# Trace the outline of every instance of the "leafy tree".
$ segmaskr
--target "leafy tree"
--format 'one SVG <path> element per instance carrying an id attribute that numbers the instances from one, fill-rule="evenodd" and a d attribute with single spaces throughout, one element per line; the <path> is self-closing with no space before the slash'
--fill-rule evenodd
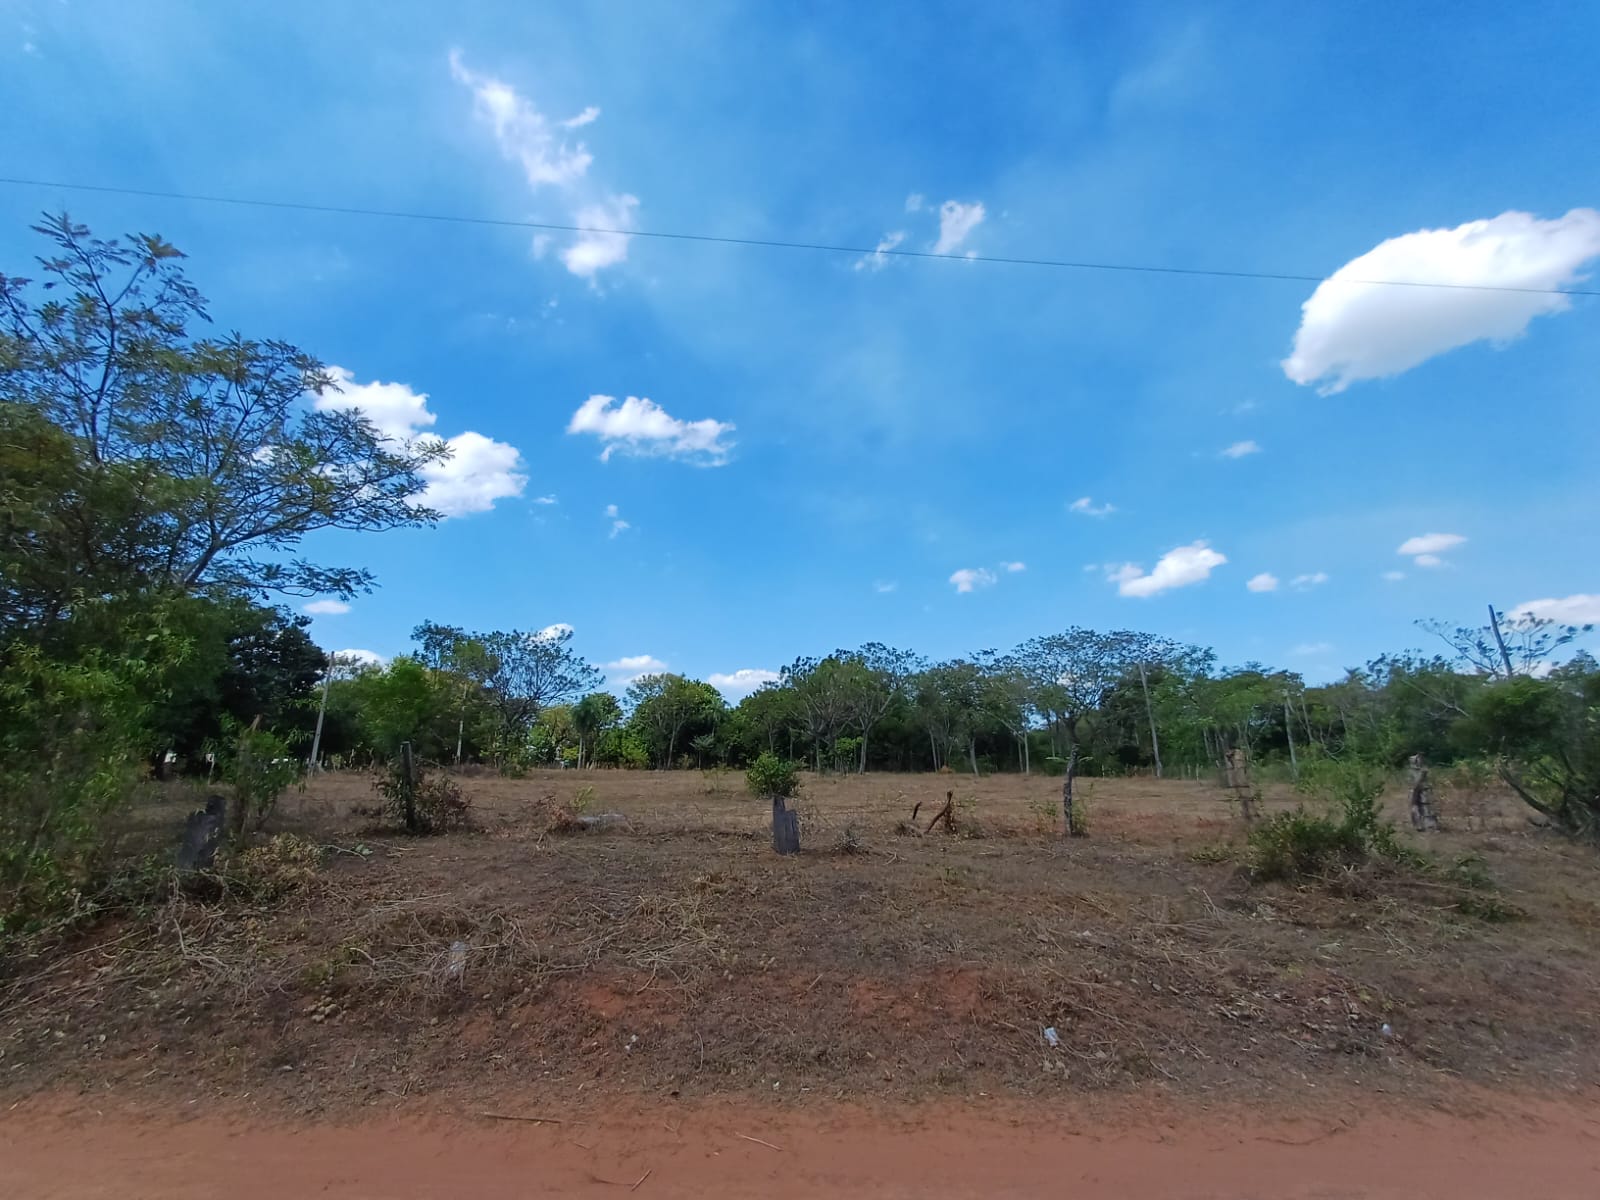
<path id="1" fill-rule="evenodd" d="M 28 507 L 24 540 L 33 560 L 27 571 L 7 581 L 5 618 L 46 626 L 66 616 L 76 597 L 167 586 L 348 596 L 371 586 L 371 574 L 363 569 L 321 566 L 290 556 L 307 534 L 326 529 L 371 530 L 431 524 L 439 515 L 421 504 L 424 469 L 450 453 L 438 438 L 401 445 L 385 440 L 357 410 L 309 407 L 303 401 L 336 390 L 336 382 L 314 357 L 283 341 L 191 337 L 190 324 L 209 320 L 203 299 L 183 274 L 181 252 L 156 236 L 101 240 L 62 214 L 35 226 L 50 248 L 37 262 L 45 282 L 36 290 L 27 278 L 0 275 L 0 402 L 7 410 L 2 423 L 44 453 L 40 471 L 67 484 L 45 496 L 37 473 L 19 486 Z M 8 558 L 18 548 L 19 530 L 7 530 Z"/>
<path id="2" fill-rule="evenodd" d="M 1489 624 L 1482 627 L 1451 627 L 1438 620 L 1418 621 L 1418 626 L 1438 637 L 1451 647 L 1457 660 L 1480 674 L 1501 678 L 1534 674 L 1551 667 L 1553 653 L 1594 630 L 1594 625 L 1566 625 L 1524 613 L 1509 616 L 1489 605 Z"/>
<path id="3" fill-rule="evenodd" d="M 585 749 L 594 747 L 601 734 L 617 725 L 622 719 L 621 709 L 615 697 L 608 693 L 593 692 L 582 697 L 572 708 L 572 722 L 578 741 L 578 767 L 585 765 Z"/>
<path id="4" fill-rule="evenodd" d="M 544 707 L 574 699 L 600 684 L 601 674 L 571 649 L 572 630 L 566 628 L 537 632 L 508 631 L 474 635 L 469 640 L 482 648 L 483 685 L 499 720 L 499 744 L 503 755 L 508 748 L 520 745 Z"/>
<path id="5" fill-rule="evenodd" d="M 844 718 L 860 732 L 857 771 L 865 773 L 871 732 L 896 704 L 904 700 L 910 679 L 925 665 L 914 653 L 871 642 L 854 651 L 837 650 L 831 658 L 839 663 L 839 698 Z"/>
<path id="6" fill-rule="evenodd" d="M 627 700 L 632 712 L 630 724 L 640 731 L 654 752 L 659 765 L 665 769 L 673 764 L 680 739 L 687 731 L 691 738 L 698 732 L 712 727 L 726 707 L 720 692 L 709 684 L 669 673 L 643 675 L 627 688 Z"/>

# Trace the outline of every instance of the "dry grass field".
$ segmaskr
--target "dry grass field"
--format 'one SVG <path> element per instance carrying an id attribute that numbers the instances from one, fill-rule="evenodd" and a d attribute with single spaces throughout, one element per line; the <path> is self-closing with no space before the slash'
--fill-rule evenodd
<path id="1" fill-rule="evenodd" d="M 1252 884 L 1240 864 L 1245 829 L 1223 792 L 1207 783 L 1085 780 L 1091 836 L 1059 838 L 1059 781 L 1048 778 L 872 775 L 808 780 L 800 805 L 804 854 L 781 860 L 767 846 L 768 813 L 733 773 L 566 772 L 460 779 L 474 806 L 474 830 L 422 840 L 379 828 L 368 776 L 329 775 L 285 799 L 272 825 L 324 847 L 320 861 L 284 861 L 250 887 L 203 900 L 175 891 L 32 958 L 13 960 L 0 978 L 0 1086 L 13 1097 L 67 1085 L 129 1097 L 222 1097 L 307 1112 L 439 1102 L 490 1105 L 495 1097 L 746 1096 L 779 1102 L 1133 1093 L 1284 1103 L 1350 1088 L 1437 1102 L 1472 1084 L 1570 1093 L 1600 1084 L 1600 916 L 1593 854 L 1531 828 L 1513 802 L 1495 797 L 1444 812 L 1453 829 L 1407 840 L 1444 865 L 1473 853 L 1498 885 L 1491 921 L 1447 872 L 1358 871 L 1305 887 Z M 196 794 L 179 789 L 135 816 L 129 836 L 170 840 Z M 550 833 L 552 811 L 581 806 L 622 820 L 585 833 Z M 957 833 L 909 833 L 904 822 L 919 801 L 924 826 L 951 789 L 956 795 Z M 1268 795 L 1269 809 L 1293 805 L 1288 791 Z"/>

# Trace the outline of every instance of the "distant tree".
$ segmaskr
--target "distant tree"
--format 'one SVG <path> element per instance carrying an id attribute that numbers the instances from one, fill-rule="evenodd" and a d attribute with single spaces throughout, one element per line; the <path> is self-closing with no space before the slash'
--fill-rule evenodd
<path id="1" fill-rule="evenodd" d="M 511 747 L 521 745 L 543 707 L 579 697 L 599 684 L 603 676 L 570 648 L 571 629 L 559 629 L 552 632 L 509 631 L 470 635 L 469 641 L 481 647 L 483 656 L 483 686 L 499 721 L 499 741 L 502 755 Z"/>
<path id="2" fill-rule="evenodd" d="M 783 682 L 793 693 L 797 712 L 812 743 L 814 769 L 821 774 L 826 749 L 828 761 L 832 762 L 834 744 L 851 711 L 850 687 L 861 684 L 862 674 L 859 668 L 853 669 L 836 655 L 823 658 L 801 657 L 782 669 Z"/>
<path id="3" fill-rule="evenodd" d="M 768 683 L 740 701 L 737 711 L 758 740 L 757 751 L 761 749 L 776 753 L 780 735 L 788 733 L 791 739 L 798 724 L 798 702 L 795 690 L 787 685 Z"/>
<path id="4" fill-rule="evenodd" d="M 603 692 L 593 692 L 582 697 L 572 708 L 572 721 L 578 740 L 578 767 L 586 764 L 586 751 L 591 754 L 601 734 L 620 723 L 622 716 L 621 708 L 614 696 Z"/>
<path id="5" fill-rule="evenodd" d="M 681 737 L 687 729 L 692 737 L 697 730 L 711 727 L 726 706 L 721 694 L 709 684 L 668 673 L 645 675 L 634 681 L 626 691 L 631 714 L 630 723 L 644 734 L 658 757 L 658 765 L 664 768 L 672 766 Z"/>
<path id="6" fill-rule="evenodd" d="M 25 622 L 42 629 L 63 618 L 78 595 L 167 587 L 348 596 L 371 586 L 371 573 L 359 568 L 321 566 L 290 556 L 307 534 L 326 529 L 369 530 L 432 524 L 439 515 L 421 504 L 424 469 L 450 453 L 438 438 L 400 445 L 386 439 L 356 410 L 318 410 L 304 402 L 337 386 L 314 357 L 283 341 L 191 338 L 189 323 L 208 319 L 203 299 L 183 275 L 180 251 L 156 236 L 104 241 L 63 215 L 34 226 L 51 247 L 38 264 L 45 281 L 37 297 L 27 278 L 0 274 L 0 422 L 41 453 L 40 465 L 21 486 L 28 509 L 27 569 L 10 575 L 0 593 L 6 624 Z M 15 526 L 0 541 L 0 553 L 12 558 L 18 548 Z M 38 487 L 40 472 L 71 483 L 46 492 Z"/>
<path id="7" fill-rule="evenodd" d="M 1594 630 L 1594 624 L 1570 625 L 1536 617 L 1526 613 L 1509 616 L 1489 605 L 1489 624 L 1481 627 L 1451 627 L 1439 620 L 1418 621 L 1416 625 L 1444 641 L 1452 650 L 1457 661 L 1482 674 L 1499 678 L 1536 674 L 1553 668 L 1553 653 Z"/>
<path id="8" fill-rule="evenodd" d="M 910 679 L 926 664 L 914 653 L 871 642 L 854 651 L 837 650 L 832 658 L 840 664 L 838 684 L 843 715 L 860 733 L 858 772 L 865 773 L 867 762 L 868 746 L 872 730 L 896 704 L 904 701 Z"/>

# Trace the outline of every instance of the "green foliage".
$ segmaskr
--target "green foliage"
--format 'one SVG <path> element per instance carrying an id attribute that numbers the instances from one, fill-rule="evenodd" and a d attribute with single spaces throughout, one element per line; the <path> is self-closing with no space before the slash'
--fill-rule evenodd
<path id="1" fill-rule="evenodd" d="M 1301 790 L 1337 803 L 1336 811 L 1312 813 L 1302 806 L 1292 812 L 1275 814 L 1252 830 L 1249 836 L 1250 863 L 1253 877 L 1258 880 L 1316 878 L 1340 866 L 1359 866 L 1376 858 L 1417 870 L 1426 867 L 1426 860 L 1400 842 L 1393 825 L 1382 818 L 1380 803 L 1387 773 L 1363 762 L 1328 758 L 1309 764 L 1302 776 Z"/>
<path id="2" fill-rule="evenodd" d="M 408 780 L 401 764 L 397 761 L 375 778 L 374 786 L 382 799 L 385 820 L 409 832 L 421 835 L 441 834 L 465 829 L 471 826 L 472 804 L 449 774 L 416 766 L 414 779 Z M 408 814 L 412 823 L 408 826 Z"/>
<path id="3" fill-rule="evenodd" d="M 720 693 L 709 684 L 673 674 L 652 674 L 636 679 L 628 688 L 627 697 L 632 710 L 629 726 L 642 743 L 649 747 L 655 762 L 663 768 L 673 765 L 682 746 L 700 733 L 711 732 L 727 707 Z"/>
<path id="4" fill-rule="evenodd" d="M 800 780 L 796 765 L 770 752 L 762 752 L 751 765 L 746 774 L 746 785 L 752 795 L 766 799 L 780 798 L 787 799 L 796 796 L 800 789 Z"/>
<path id="5" fill-rule="evenodd" d="M 303 788 L 302 764 L 282 739 L 269 731 L 247 728 L 238 731 L 232 739 L 218 744 L 222 778 L 233 787 L 236 803 L 231 808 L 234 823 L 233 836 L 237 843 L 245 833 L 260 831 L 270 817 L 282 795 L 298 782 Z"/>

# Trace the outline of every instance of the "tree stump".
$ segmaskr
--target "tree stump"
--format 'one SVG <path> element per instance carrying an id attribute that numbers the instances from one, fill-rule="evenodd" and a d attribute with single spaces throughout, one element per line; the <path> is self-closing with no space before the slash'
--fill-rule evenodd
<path id="1" fill-rule="evenodd" d="M 774 796 L 772 800 L 773 811 L 772 816 L 773 850 L 780 855 L 791 855 L 800 853 L 798 813 L 787 807 L 782 797 Z"/>
<path id="2" fill-rule="evenodd" d="M 208 796 L 204 808 L 191 812 L 186 821 L 183 839 L 177 857 L 177 866 L 180 871 L 187 872 L 210 869 L 214 865 L 216 854 L 226 829 L 227 803 L 224 797 L 218 794 Z"/>
<path id="3" fill-rule="evenodd" d="M 1081 824 L 1077 818 L 1073 790 L 1078 749 L 1075 740 L 1070 749 L 1063 780 L 1062 797 L 1065 836 L 1070 838 L 1082 836 Z"/>
<path id="4" fill-rule="evenodd" d="M 1409 763 L 1411 783 L 1410 806 L 1410 817 L 1413 828 L 1419 832 L 1437 832 L 1440 827 L 1432 801 L 1432 793 L 1429 771 L 1422 753 L 1410 755 Z"/>

